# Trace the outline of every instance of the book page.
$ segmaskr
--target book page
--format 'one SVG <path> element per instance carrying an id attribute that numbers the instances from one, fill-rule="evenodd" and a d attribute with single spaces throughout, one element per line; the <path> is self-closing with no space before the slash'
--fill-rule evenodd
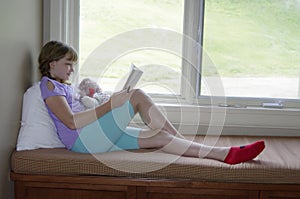
<path id="1" fill-rule="evenodd" d="M 131 70 L 128 77 L 126 82 L 123 87 L 123 89 L 128 89 L 128 91 L 134 88 L 141 77 L 143 73 L 143 71 L 141 70 L 133 64 L 131 64 Z"/>

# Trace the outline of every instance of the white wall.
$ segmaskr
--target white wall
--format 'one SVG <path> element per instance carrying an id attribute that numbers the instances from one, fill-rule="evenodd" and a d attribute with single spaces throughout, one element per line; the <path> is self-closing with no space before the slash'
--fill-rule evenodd
<path id="1" fill-rule="evenodd" d="M 9 180 L 10 166 L 10 156 L 15 147 L 17 137 L 19 128 L 19 124 L 21 113 L 22 97 L 25 90 L 32 82 L 37 80 L 36 70 L 37 66 L 37 58 L 42 42 L 42 0 L 0 0 L 0 93 L 1 91 L 0 100 L 0 160 L 1 164 L 0 169 L 0 199 L 8 199 L 13 198 L 13 183 Z"/>

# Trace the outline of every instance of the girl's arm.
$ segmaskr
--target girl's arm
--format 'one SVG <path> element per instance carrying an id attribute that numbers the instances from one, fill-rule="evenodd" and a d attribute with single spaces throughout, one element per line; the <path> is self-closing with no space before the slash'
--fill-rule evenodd
<path id="1" fill-rule="evenodd" d="M 59 120 L 61 120 L 68 128 L 73 129 L 81 128 L 90 123 L 96 120 L 103 115 L 111 110 L 111 106 L 109 102 L 109 101 L 101 106 L 94 108 L 96 109 L 91 109 L 84 111 L 76 113 L 73 113 L 67 102 L 65 97 L 63 96 L 53 96 L 46 99 L 46 103 L 49 108 Z"/>
<path id="2" fill-rule="evenodd" d="M 61 120 L 68 128 L 73 129 L 81 128 L 95 121 L 106 113 L 113 109 L 114 108 L 120 106 L 125 103 L 126 100 L 129 100 L 129 95 L 125 90 L 116 93 L 111 96 L 110 100 L 94 109 L 92 109 L 76 113 L 73 113 L 67 102 L 65 97 L 63 96 L 54 96 L 48 97 L 45 101 L 50 110 L 55 114 L 57 118 Z"/>

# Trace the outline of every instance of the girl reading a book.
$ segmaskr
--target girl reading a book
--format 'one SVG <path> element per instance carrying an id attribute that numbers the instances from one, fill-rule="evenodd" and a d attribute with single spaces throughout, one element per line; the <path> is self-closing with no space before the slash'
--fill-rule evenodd
<path id="1" fill-rule="evenodd" d="M 74 96 L 74 91 L 72 86 L 67 82 L 74 71 L 74 65 L 77 60 L 77 54 L 72 47 L 57 41 L 50 41 L 43 46 L 39 56 L 39 69 L 42 76 L 40 86 L 43 99 L 50 115 L 56 126 L 58 135 L 64 145 L 71 151 L 83 153 L 98 153 L 118 150 L 122 150 L 146 148 L 158 148 L 167 153 L 198 158 L 210 158 L 230 164 L 235 164 L 251 160 L 260 154 L 263 150 L 265 146 L 263 141 L 259 141 L 240 147 L 217 147 L 204 145 L 199 143 L 187 140 L 177 131 L 166 117 L 160 112 L 158 108 L 148 95 L 139 89 L 132 89 L 129 93 L 125 90 L 120 91 L 113 94 L 108 101 L 94 108 L 86 110 L 82 104 Z M 133 117 L 138 112 L 147 126 L 145 129 L 132 127 L 128 126 Z"/>

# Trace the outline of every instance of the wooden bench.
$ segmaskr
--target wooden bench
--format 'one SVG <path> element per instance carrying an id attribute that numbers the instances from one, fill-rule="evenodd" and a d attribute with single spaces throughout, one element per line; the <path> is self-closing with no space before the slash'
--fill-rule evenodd
<path id="1" fill-rule="evenodd" d="M 216 145 L 224 146 L 237 145 L 248 143 L 258 139 L 264 139 L 266 143 L 266 150 L 255 160 L 236 165 L 229 165 L 215 160 L 180 157 L 153 150 L 119 151 L 94 155 L 73 153 L 65 149 L 40 149 L 28 151 L 17 151 L 12 154 L 11 162 L 12 166 L 11 178 L 14 182 L 16 199 L 35 199 L 39 198 L 48 199 L 58 199 L 62 198 L 73 199 L 82 198 L 86 199 L 107 198 L 144 198 L 167 199 L 198 198 L 300 198 L 300 138 L 292 137 L 225 137 L 220 137 Z M 203 142 L 204 137 L 196 136 L 195 141 Z"/>

